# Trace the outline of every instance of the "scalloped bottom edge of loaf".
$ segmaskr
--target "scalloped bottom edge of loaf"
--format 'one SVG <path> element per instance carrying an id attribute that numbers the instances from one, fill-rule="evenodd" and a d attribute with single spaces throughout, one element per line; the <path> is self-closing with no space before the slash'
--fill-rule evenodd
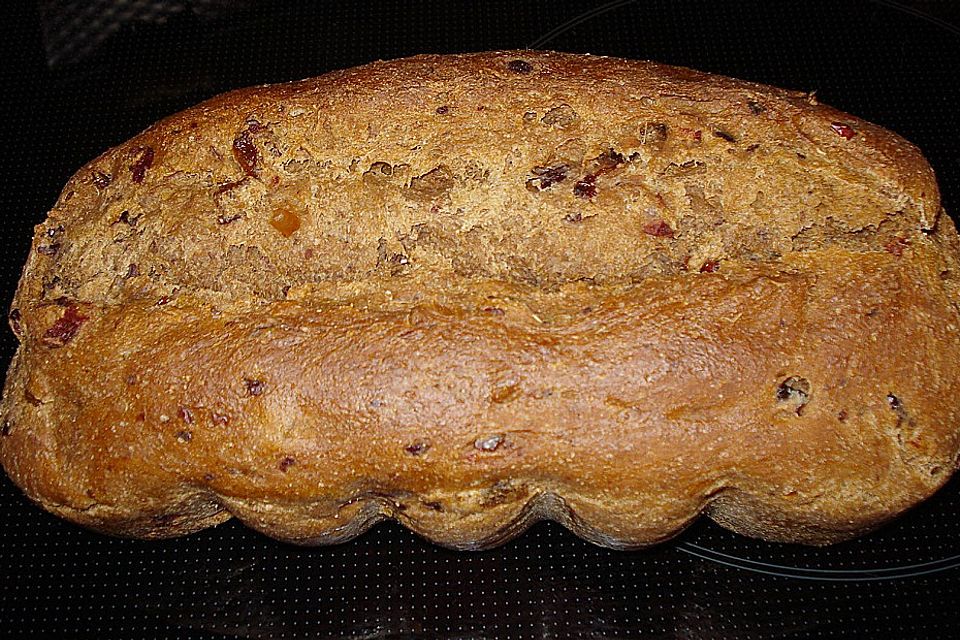
<path id="1" fill-rule="evenodd" d="M 639 538 L 601 523 L 587 521 L 562 497 L 551 490 L 542 491 L 520 503 L 506 503 L 498 508 L 466 515 L 450 526 L 430 528 L 402 514 L 391 499 L 380 497 L 360 500 L 344 505 L 348 513 L 313 519 L 284 518 L 285 513 L 274 505 L 232 498 L 186 500 L 172 510 L 131 519 L 128 514 L 117 517 L 116 510 L 105 504 L 83 509 L 37 501 L 44 509 L 69 521 L 108 535 L 149 539 L 167 539 L 195 533 L 217 526 L 235 518 L 247 527 L 276 540 L 299 546 L 325 546 L 346 543 L 359 537 L 381 522 L 393 520 L 418 536 L 438 546 L 457 550 L 478 551 L 499 547 L 522 535 L 532 526 L 543 521 L 556 522 L 583 540 L 609 549 L 632 550 L 645 548 L 673 539 L 704 516 L 734 533 L 768 542 L 824 546 L 849 540 L 871 532 L 915 505 L 907 504 L 895 513 L 886 512 L 874 518 L 862 518 L 845 523 L 784 520 L 782 510 L 747 492 L 731 488 L 721 488 L 707 498 L 696 512 L 686 518 L 680 518 L 654 536 Z M 317 529 L 307 536 L 295 531 L 304 527 Z M 644 521 L 639 513 L 635 521 Z"/>

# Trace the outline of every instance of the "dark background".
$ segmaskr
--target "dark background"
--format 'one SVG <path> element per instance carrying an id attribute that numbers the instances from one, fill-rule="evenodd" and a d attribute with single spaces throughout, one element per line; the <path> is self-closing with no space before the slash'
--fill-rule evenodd
<path id="1" fill-rule="evenodd" d="M 952 638 L 960 637 L 960 481 L 955 480 L 930 502 L 871 536 L 823 550 L 751 541 L 701 521 L 674 541 L 640 552 L 615 552 L 591 546 L 547 522 L 502 548 L 480 553 L 450 552 L 425 542 L 389 523 L 344 546 L 310 549 L 277 544 L 232 522 L 181 540 L 151 542 L 112 539 L 66 524 L 33 506 L 4 477 L 0 484 L 0 633 L 5 637 L 124 638 L 671 638 L 814 638 L 845 637 Z M 69 2 L 46 0 L 4 4 L 4 147 L 0 157 L 0 299 L 7 306 L 30 244 L 32 226 L 41 222 L 68 177 L 85 162 L 164 116 L 230 88 L 313 76 L 337 68 L 419 53 L 533 47 L 658 60 L 795 89 L 817 90 L 820 100 L 893 129 L 920 145 L 938 173 L 947 211 L 960 211 L 960 11 L 953 0 L 905 2 L 815 0 L 805 2 L 653 0 L 569 3 L 554 0 L 461 2 L 303 2 L 244 0 L 145 0 Z M 1 332 L 0 367 L 6 367 L 15 345 L 11 332 Z"/>

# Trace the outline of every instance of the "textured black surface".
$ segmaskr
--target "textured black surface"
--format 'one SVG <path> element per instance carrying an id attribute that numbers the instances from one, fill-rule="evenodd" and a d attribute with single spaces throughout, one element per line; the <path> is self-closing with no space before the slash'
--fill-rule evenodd
<path id="1" fill-rule="evenodd" d="M 754 542 L 700 521 L 675 541 L 640 553 L 598 549 L 547 522 L 502 548 L 480 553 L 458 553 L 436 548 L 391 523 L 339 548 L 302 549 L 274 542 L 232 523 L 180 540 L 153 542 L 112 539 L 63 523 L 32 505 L 4 478 L 0 487 L 0 633 L 3 637 L 126 638 L 564 638 L 959 637 L 960 482 L 956 479 L 932 500 L 870 537 L 822 550 Z M 652 59 L 797 89 L 817 90 L 821 100 L 891 128 L 920 145 L 937 171 L 948 211 L 960 211 L 960 89 L 955 70 L 960 57 L 960 22 L 949 1 L 900 4 L 889 2 L 619 2 L 597 3 L 485 1 L 481 3 L 433 2 L 244 3 L 245 9 L 210 23 L 187 11 L 174 14 L 163 24 L 124 25 L 85 59 L 46 67 L 38 10 L 23 3 L 5 41 L 5 116 L 15 132 L 0 157 L 0 243 L 0 297 L 8 304 L 28 248 L 32 225 L 40 223 L 68 177 L 87 160 L 164 116 L 229 88 L 317 75 L 333 68 L 423 52 L 451 52 L 527 46 Z M 15 344 L 9 331 L 0 335 L 0 366 L 6 366 Z"/>

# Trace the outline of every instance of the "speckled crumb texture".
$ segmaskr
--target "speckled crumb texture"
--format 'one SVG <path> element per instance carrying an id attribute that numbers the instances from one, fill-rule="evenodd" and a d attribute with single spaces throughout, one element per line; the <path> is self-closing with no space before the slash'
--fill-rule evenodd
<path id="1" fill-rule="evenodd" d="M 45 509 L 88 527 L 122 536 L 179 536 L 235 517 L 270 536 L 308 545 L 345 541 L 386 517 L 436 542 L 463 549 L 504 542 L 538 519 L 551 518 L 600 545 L 633 548 L 666 540 L 703 513 L 737 532 L 770 540 L 825 544 L 865 533 L 933 494 L 959 466 L 958 232 L 941 208 L 933 171 L 917 149 L 894 133 L 817 103 L 816 97 L 652 63 L 571 54 L 513 51 L 380 62 L 303 81 L 231 92 L 168 118 L 89 163 L 72 178 L 36 235 L 9 317 L 21 345 L 9 370 L 0 411 L 0 460 L 13 481 Z"/>

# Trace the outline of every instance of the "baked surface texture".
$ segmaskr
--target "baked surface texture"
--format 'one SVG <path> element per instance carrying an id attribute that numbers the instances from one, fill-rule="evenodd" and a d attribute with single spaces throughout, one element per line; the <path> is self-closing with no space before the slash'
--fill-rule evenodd
<path id="1" fill-rule="evenodd" d="M 538 519 L 552 518 L 599 545 L 633 548 L 666 540 L 702 514 L 735 531 L 769 540 L 825 545 L 867 532 L 933 494 L 958 467 L 960 375 L 958 235 L 941 206 L 933 172 L 917 148 L 891 132 L 818 103 L 813 96 L 646 62 L 567 54 L 513 51 L 380 62 L 295 83 L 233 91 L 170 117 L 92 161 L 73 176 L 35 237 L 9 316 L 21 344 L 10 367 L 0 408 L 0 461 L 25 494 L 51 512 L 100 531 L 127 536 L 168 538 L 237 518 L 272 537 L 308 545 L 344 541 L 390 517 L 438 544 L 475 549 L 503 542 Z"/>

